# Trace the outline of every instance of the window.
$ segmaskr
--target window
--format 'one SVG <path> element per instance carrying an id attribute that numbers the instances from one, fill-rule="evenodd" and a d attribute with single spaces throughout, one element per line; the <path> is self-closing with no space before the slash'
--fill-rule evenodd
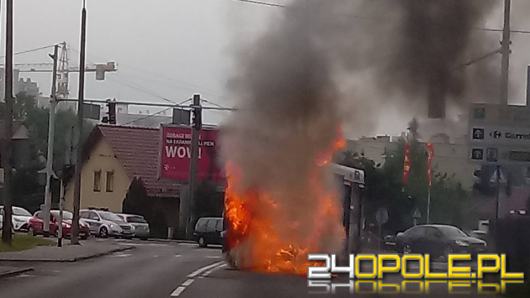
<path id="1" fill-rule="evenodd" d="M 114 178 L 114 172 L 112 171 L 107 171 L 106 176 L 106 192 L 113 192 Z"/>
<path id="2" fill-rule="evenodd" d="M 100 192 L 101 190 L 101 170 L 97 170 L 99 171 L 94 171 L 94 178 L 93 191 L 96 192 Z"/>
<path id="3" fill-rule="evenodd" d="M 99 216 L 94 212 L 90 212 L 89 215 L 89 219 L 99 221 Z"/>
<path id="4" fill-rule="evenodd" d="M 216 231 L 220 231 L 219 232 L 223 231 L 223 219 L 218 219 L 217 222 L 216 227 Z"/>
<path id="5" fill-rule="evenodd" d="M 207 226 L 206 228 L 207 232 L 215 232 L 216 230 L 216 228 L 217 220 L 213 218 L 209 218 L 211 219 L 208 219 Z"/>

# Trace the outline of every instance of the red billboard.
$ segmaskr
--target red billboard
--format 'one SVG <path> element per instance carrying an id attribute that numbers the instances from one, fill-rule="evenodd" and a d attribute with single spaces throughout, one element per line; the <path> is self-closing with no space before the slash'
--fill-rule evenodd
<path id="1" fill-rule="evenodd" d="M 180 182 L 187 182 L 189 175 L 189 169 L 191 154 L 191 128 L 183 126 L 161 126 L 160 171 L 159 175 L 161 179 L 165 179 L 176 180 Z M 224 180 L 224 177 L 218 163 L 217 153 L 218 139 L 218 129 L 213 129 L 203 128 L 200 133 L 199 142 L 199 156 L 197 170 L 197 175 L 199 180 L 211 180 L 217 182 Z"/>

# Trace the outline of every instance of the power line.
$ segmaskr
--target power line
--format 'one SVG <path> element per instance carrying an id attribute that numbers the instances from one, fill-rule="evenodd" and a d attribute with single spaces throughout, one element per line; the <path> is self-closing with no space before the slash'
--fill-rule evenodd
<path id="1" fill-rule="evenodd" d="M 143 120 L 148 119 L 150 118 L 158 115 L 164 113 L 173 108 L 167 108 L 165 109 L 160 111 L 153 114 L 148 115 L 145 117 L 140 118 L 126 123 L 121 125 L 125 126 L 137 122 Z"/>
<path id="2" fill-rule="evenodd" d="M 139 121 L 151 118 L 152 117 L 156 116 L 174 108 L 170 107 L 160 111 L 153 114 L 147 115 L 147 116 L 142 118 L 136 119 L 127 123 L 123 124 L 125 126 L 133 123 Z M 187 102 L 192 101 L 191 97 L 190 99 L 187 99 L 179 103 L 176 104 L 178 105 L 182 105 Z"/>
<path id="3" fill-rule="evenodd" d="M 110 78 L 111 81 L 114 81 L 119 84 L 130 88 L 141 92 L 147 94 L 161 99 L 170 103 L 175 103 L 175 102 L 152 91 L 146 89 L 137 85 L 132 83 L 128 83 L 122 80 L 121 80 L 114 78 Z"/>
<path id="4" fill-rule="evenodd" d="M 56 45 L 47 45 L 49 46 L 45 46 L 33 49 L 17 52 L 14 53 L 14 55 L 19 55 L 28 53 L 35 52 L 46 49 L 52 48 Z M 3 54 L 0 58 L 4 58 L 5 57 Z"/>
<path id="5" fill-rule="evenodd" d="M 243 2 L 260 5 L 269 6 L 274 7 L 285 8 L 288 6 L 280 4 L 261 1 L 245 0 L 237 0 L 235 1 Z M 477 27 L 472 29 L 476 30 L 492 32 L 503 32 L 503 29 L 489 28 L 485 28 Z M 511 33 L 522 34 L 530 34 L 530 30 L 517 29 L 515 30 L 510 30 Z M 352 18 L 359 19 L 363 19 L 370 20 L 368 19 L 376 20 L 380 20 L 381 18 L 370 17 L 362 16 L 351 16 Z"/>
<path id="6" fill-rule="evenodd" d="M 236 0 L 236 1 L 248 3 L 260 5 L 274 7 L 279 7 L 284 8 L 287 6 L 285 5 L 261 1 L 247 0 Z"/>
<path id="7" fill-rule="evenodd" d="M 217 107 L 220 108 L 226 109 L 227 107 L 221 105 L 214 102 L 210 101 L 206 99 L 202 99 L 203 102 L 208 103 Z"/>

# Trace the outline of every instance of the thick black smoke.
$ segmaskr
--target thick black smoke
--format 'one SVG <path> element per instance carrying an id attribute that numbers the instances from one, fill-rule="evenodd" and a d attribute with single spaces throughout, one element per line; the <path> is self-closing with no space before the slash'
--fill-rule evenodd
<path id="1" fill-rule="evenodd" d="M 479 27 L 489 13 L 491 6 L 491 1 L 449 0 L 404 0 L 394 2 L 399 3 L 398 7 L 401 17 L 400 31 L 393 41 L 396 50 L 390 58 L 389 63 L 384 69 L 392 76 L 385 77 L 385 82 L 388 86 L 401 90 L 406 94 L 412 94 L 421 96 L 427 99 L 429 104 L 429 115 L 439 118 L 445 115 L 445 101 L 449 98 L 459 101 L 463 101 L 467 88 L 472 82 L 472 77 L 463 69 L 467 59 L 474 59 L 473 55 L 477 55 L 486 47 L 473 39 L 474 29 Z"/>
<path id="2" fill-rule="evenodd" d="M 317 155 L 333 142 L 338 126 L 345 121 L 347 129 L 367 132 L 383 119 L 377 119 L 381 111 L 394 109 L 409 110 L 421 118 L 427 115 L 444 116 L 445 101 L 462 104 L 468 100 L 470 92 L 483 89 L 490 93 L 496 93 L 494 81 L 498 78 L 498 68 L 492 67 L 491 61 L 499 61 L 494 56 L 470 66 L 464 66 L 467 62 L 498 48 L 498 42 L 477 31 L 494 7 L 495 0 L 343 0 L 299 0 L 282 10 L 282 15 L 257 42 L 239 52 L 237 71 L 230 85 L 243 112 L 236 114 L 227 125 L 231 132 L 230 140 L 225 138 L 225 157 L 242 167 L 249 184 L 286 184 L 290 190 L 304 189 L 304 185 L 297 184 L 297 173 L 306 174 Z"/>
<path id="3" fill-rule="evenodd" d="M 467 62 L 499 47 L 496 41 L 491 48 L 491 39 L 477 38 L 473 32 L 489 14 L 495 0 L 299 0 L 283 10 L 281 18 L 270 25 L 269 30 L 252 45 L 239 51 L 236 73 L 230 84 L 241 110 L 232 117 L 225 127 L 222 146 L 224 159 L 239 169 L 242 175 L 238 192 L 265 191 L 279 207 L 270 211 L 262 207 L 259 212 L 272 212 L 267 216 L 274 219 L 272 227 L 283 239 L 297 238 L 299 244 L 314 238 L 311 233 L 317 225 L 328 225 L 331 232 L 326 234 L 334 239 L 341 219 L 335 217 L 324 224 L 311 217 L 321 208 L 314 182 L 324 180 L 325 170 L 315 166 L 335 141 L 341 123 L 350 132 L 361 131 L 368 134 L 381 121 L 380 114 L 386 110 L 409 111 L 425 118 L 430 104 L 432 116 L 444 116 L 445 101 L 463 104 L 471 90 L 483 90 L 474 86 L 490 86 L 496 70 L 483 61 L 472 67 L 463 67 Z"/>

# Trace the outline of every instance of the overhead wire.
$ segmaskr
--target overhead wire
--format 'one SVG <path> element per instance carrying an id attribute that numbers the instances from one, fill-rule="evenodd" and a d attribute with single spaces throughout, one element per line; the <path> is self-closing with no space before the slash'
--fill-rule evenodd
<path id="1" fill-rule="evenodd" d="M 52 48 L 56 45 L 50 45 L 46 46 L 43 46 L 38 48 L 27 50 L 16 52 L 12 55 L 21 55 L 23 54 L 35 52 L 46 49 Z M 0 55 L 0 58 L 4 58 L 6 56 L 4 55 Z"/>
<path id="2" fill-rule="evenodd" d="M 285 5 L 274 3 L 262 1 L 248 0 L 236 0 L 236 1 L 248 3 L 260 5 L 274 7 L 279 7 L 284 8 L 287 6 Z"/>
<path id="3" fill-rule="evenodd" d="M 170 107 L 168 108 L 167 108 L 155 113 L 147 115 L 147 116 L 137 119 L 133 120 L 122 125 L 126 126 L 142 120 L 148 119 L 150 118 L 166 112 L 167 111 L 174 108 Z M 192 101 L 191 97 L 190 99 L 187 99 L 176 104 L 177 105 L 181 105 L 187 102 Z"/>
<path id="4" fill-rule="evenodd" d="M 220 98 L 225 98 L 217 94 L 213 91 L 208 89 L 201 86 L 179 80 L 160 73 L 158 73 L 145 69 L 135 66 L 127 64 L 125 67 L 134 70 L 139 73 L 146 73 L 151 74 L 150 76 L 128 75 L 136 77 L 146 80 L 146 79 L 161 82 L 170 82 L 179 84 L 190 90 L 195 90 L 199 89 L 201 90 L 206 90 L 205 94 L 214 96 Z M 149 91 L 145 88 L 141 90 L 137 89 L 138 91 L 142 91 L 143 93 L 158 97 L 167 101 L 167 99 L 152 91 Z M 91 54 L 91 56 L 97 57 L 99 59 L 110 60 L 106 58 L 101 56 Z M 78 53 L 78 50 L 72 47 L 69 48 Z M 133 88 L 143 88 L 135 85 L 135 87 L 127 86 Z M 120 62 L 120 66 L 124 66 L 124 64 Z M 94 62 L 90 61 L 90 63 L 95 64 Z M 126 80 L 130 82 L 132 80 Z M 147 92 L 143 92 L 143 90 Z M 123 76 L 123 74 L 120 75 Z"/>

